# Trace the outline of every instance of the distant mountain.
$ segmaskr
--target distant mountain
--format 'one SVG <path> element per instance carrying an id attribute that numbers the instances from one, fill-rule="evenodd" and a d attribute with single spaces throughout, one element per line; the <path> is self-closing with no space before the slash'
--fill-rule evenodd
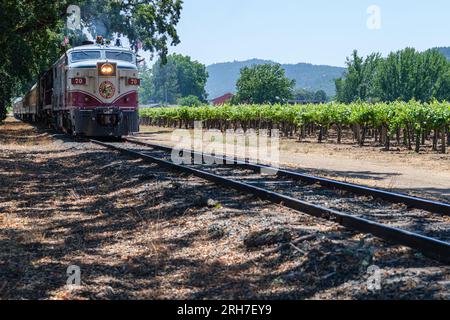
<path id="1" fill-rule="evenodd" d="M 437 47 L 439 48 L 435 48 L 438 50 L 450 61 L 450 47 Z"/>
<path id="2" fill-rule="evenodd" d="M 335 95 L 335 87 L 334 80 L 341 77 L 345 71 L 345 68 L 322 65 L 315 65 L 303 63 L 297 64 L 283 64 L 282 66 L 286 72 L 286 76 L 292 79 L 296 80 L 296 87 L 316 91 L 322 89 L 330 96 Z M 210 99 L 218 97 L 226 93 L 236 91 L 236 83 L 240 74 L 240 70 L 244 67 L 269 63 L 274 64 L 275 62 L 267 60 L 253 59 L 252 60 L 231 62 L 214 64 L 207 67 L 209 78 L 206 86 L 206 90 Z"/>

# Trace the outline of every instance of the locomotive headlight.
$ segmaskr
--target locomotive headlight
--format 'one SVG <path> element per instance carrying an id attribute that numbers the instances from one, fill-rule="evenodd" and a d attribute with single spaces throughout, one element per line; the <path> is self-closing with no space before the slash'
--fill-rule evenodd
<path id="1" fill-rule="evenodd" d="M 101 66 L 101 73 L 105 75 L 109 75 L 113 74 L 114 70 L 114 68 L 111 64 L 107 63 L 106 63 Z"/>
<path id="2" fill-rule="evenodd" d="M 109 77 L 111 76 L 115 76 L 116 74 L 117 65 L 114 63 L 104 62 L 101 62 L 97 63 L 97 68 L 99 76 L 105 76 Z"/>

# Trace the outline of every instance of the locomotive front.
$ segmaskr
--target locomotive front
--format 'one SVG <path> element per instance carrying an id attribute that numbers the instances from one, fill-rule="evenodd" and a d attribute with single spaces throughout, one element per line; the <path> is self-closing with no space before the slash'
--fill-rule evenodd
<path id="1" fill-rule="evenodd" d="M 76 47 L 67 53 L 67 104 L 69 108 L 73 134 L 91 136 L 112 136 L 119 137 L 139 131 L 138 100 L 138 89 L 140 82 L 135 54 L 131 51 L 123 48 L 98 45 Z"/>

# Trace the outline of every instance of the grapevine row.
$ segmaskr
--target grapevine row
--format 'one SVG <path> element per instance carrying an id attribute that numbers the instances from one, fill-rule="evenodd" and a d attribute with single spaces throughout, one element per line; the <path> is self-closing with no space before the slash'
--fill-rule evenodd
<path id="1" fill-rule="evenodd" d="M 277 129 L 286 137 L 296 136 L 301 140 L 312 136 L 316 137 L 319 143 L 331 138 L 333 131 L 337 143 L 341 143 L 344 135 L 350 132 L 355 142 L 362 146 L 370 139 L 374 142 L 381 144 L 388 150 L 393 142 L 399 145 L 404 145 L 419 152 L 421 147 L 430 141 L 434 150 L 439 150 L 444 153 L 450 144 L 450 103 L 433 102 L 425 104 L 414 101 L 408 102 L 380 103 L 371 104 L 362 102 L 349 104 L 343 104 L 334 102 L 326 104 L 288 105 L 226 105 L 218 107 L 209 106 L 144 109 L 140 111 L 141 120 L 143 124 L 163 127 L 194 128 L 194 121 L 202 121 L 205 129 L 218 129 L 224 131 L 229 129 L 246 131 L 250 129 L 258 130 L 265 129 L 270 130 Z"/>

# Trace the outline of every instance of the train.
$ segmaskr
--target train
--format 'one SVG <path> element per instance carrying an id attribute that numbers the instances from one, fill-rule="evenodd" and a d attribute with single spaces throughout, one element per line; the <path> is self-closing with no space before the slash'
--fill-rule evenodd
<path id="1" fill-rule="evenodd" d="M 13 111 L 16 118 L 24 121 L 44 123 L 58 130 L 77 136 L 100 137 L 120 137 L 139 132 L 138 90 L 140 85 L 137 56 L 131 49 L 127 49 L 118 44 L 112 46 L 104 42 L 102 38 L 97 37 L 97 41 L 84 43 L 80 46 L 67 50 L 63 56 L 51 66 L 51 68 L 39 76 L 38 80 L 24 96 L 13 101 Z"/>

